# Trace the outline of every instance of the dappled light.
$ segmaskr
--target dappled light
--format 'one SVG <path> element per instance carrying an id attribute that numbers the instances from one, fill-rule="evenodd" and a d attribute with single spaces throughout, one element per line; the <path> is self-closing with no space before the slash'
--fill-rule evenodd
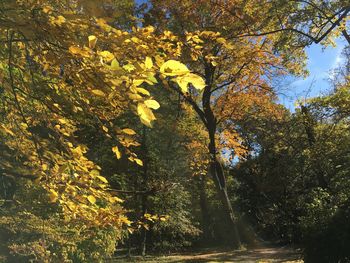
<path id="1" fill-rule="evenodd" d="M 0 8 L 0 262 L 268 262 L 345 263 L 350 260 L 350 128 L 350 3 L 342 0 L 215 0 L 139 0 L 1 0 Z M 307 90 L 304 95 L 293 97 L 293 106 L 282 102 L 283 91 L 296 92 L 289 80 L 308 78 L 309 71 L 320 72 L 320 68 L 307 62 L 311 45 L 330 49 L 334 47 L 340 44 L 330 72 L 322 72 L 327 86 L 318 95 L 312 86 L 304 87 L 301 80 L 297 87 Z"/>

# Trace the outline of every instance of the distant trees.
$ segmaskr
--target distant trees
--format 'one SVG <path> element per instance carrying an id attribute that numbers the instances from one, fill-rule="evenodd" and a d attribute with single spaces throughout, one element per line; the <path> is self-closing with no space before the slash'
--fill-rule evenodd
<path id="1" fill-rule="evenodd" d="M 263 122 L 257 122 L 253 125 L 249 124 L 250 131 L 246 138 L 254 148 L 255 154 L 237 166 L 234 170 L 240 184 L 238 192 L 240 197 L 240 205 L 250 219 L 254 218 L 258 222 L 256 226 L 265 237 L 273 237 L 288 242 L 300 242 L 305 248 L 305 262 L 346 262 L 349 256 L 349 245 L 347 232 L 348 226 L 347 221 L 349 206 L 349 150 L 349 82 L 347 77 L 335 85 L 335 89 L 328 95 L 311 99 L 305 105 L 301 105 L 293 114 L 286 113 L 283 118 L 279 120 L 267 119 Z"/>

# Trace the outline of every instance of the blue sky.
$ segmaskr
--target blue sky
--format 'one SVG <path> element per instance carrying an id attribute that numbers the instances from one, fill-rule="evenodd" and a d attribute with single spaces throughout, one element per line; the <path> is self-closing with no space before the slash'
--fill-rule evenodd
<path id="1" fill-rule="evenodd" d="M 306 79 L 300 78 L 290 80 L 283 89 L 279 93 L 280 102 L 293 111 L 294 107 L 294 102 L 298 99 L 307 98 L 325 94 L 331 89 L 328 79 L 332 77 L 332 70 L 338 67 L 342 63 L 344 59 L 340 54 L 345 46 L 345 40 L 340 38 L 336 40 L 337 46 L 335 47 L 330 46 L 326 48 L 319 44 L 314 44 L 307 48 L 306 51 L 308 56 L 307 67 L 310 74 Z"/>

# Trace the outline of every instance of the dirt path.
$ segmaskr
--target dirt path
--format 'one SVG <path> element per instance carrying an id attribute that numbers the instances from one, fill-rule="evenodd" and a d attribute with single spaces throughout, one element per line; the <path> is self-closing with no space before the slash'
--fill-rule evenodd
<path id="1" fill-rule="evenodd" d="M 253 249 L 242 251 L 218 250 L 211 250 L 194 253 L 195 252 L 180 254 L 178 255 L 176 254 L 168 256 L 154 257 L 147 257 L 143 258 L 139 257 L 132 258 L 128 260 L 124 259 L 120 259 L 112 262 L 144 262 L 148 263 L 153 262 L 169 262 L 173 263 L 178 262 L 189 262 L 193 263 L 198 262 L 200 263 L 205 262 L 211 263 L 218 262 L 228 262 L 251 263 L 269 263 L 273 262 L 298 263 L 304 262 L 300 258 L 300 253 L 292 249 L 284 247 L 264 247 L 266 248 Z"/>

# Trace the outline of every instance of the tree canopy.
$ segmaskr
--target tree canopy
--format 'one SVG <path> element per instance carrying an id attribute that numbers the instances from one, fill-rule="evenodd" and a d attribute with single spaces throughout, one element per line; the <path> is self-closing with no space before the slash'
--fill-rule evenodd
<path id="1" fill-rule="evenodd" d="M 190 245 L 225 243 L 237 248 L 259 243 L 259 236 L 303 244 L 306 262 L 344 262 L 348 256 L 347 236 L 333 242 L 341 246 L 339 254 L 334 248 L 322 249 L 328 244 L 327 235 L 335 239 L 341 228 L 337 223 L 347 221 L 349 202 L 348 185 L 349 94 L 349 47 L 343 51 L 346 63 L 336 70 L 330 94 L 309 99 L 298 105 L 295 112 L 291 112 L 278 102 L 279 79 L 290 76 L 307 77 L 305 48 L 312 43 L 333 44 L 336 37 L 342 37 L 349 43 L 348 23 L 350 5 L 343 1 L 274 1 L 238 0 L 227 1 L 189 0 L 177 2 L 152 0 L 140 5 L 133 1 L 91 0 L 64 1 L 52 0 L 5 0 L 0 3 L 0 119 L 0 236 L 0 256 L 10 262 L 100 262 L 113 255 L 118 243 L 122 246 L 138 246 L 144 256 L 148 250 L 171 250 Z M 322 240 L 320 245 L 311 245 L 318 237 Z"/>

